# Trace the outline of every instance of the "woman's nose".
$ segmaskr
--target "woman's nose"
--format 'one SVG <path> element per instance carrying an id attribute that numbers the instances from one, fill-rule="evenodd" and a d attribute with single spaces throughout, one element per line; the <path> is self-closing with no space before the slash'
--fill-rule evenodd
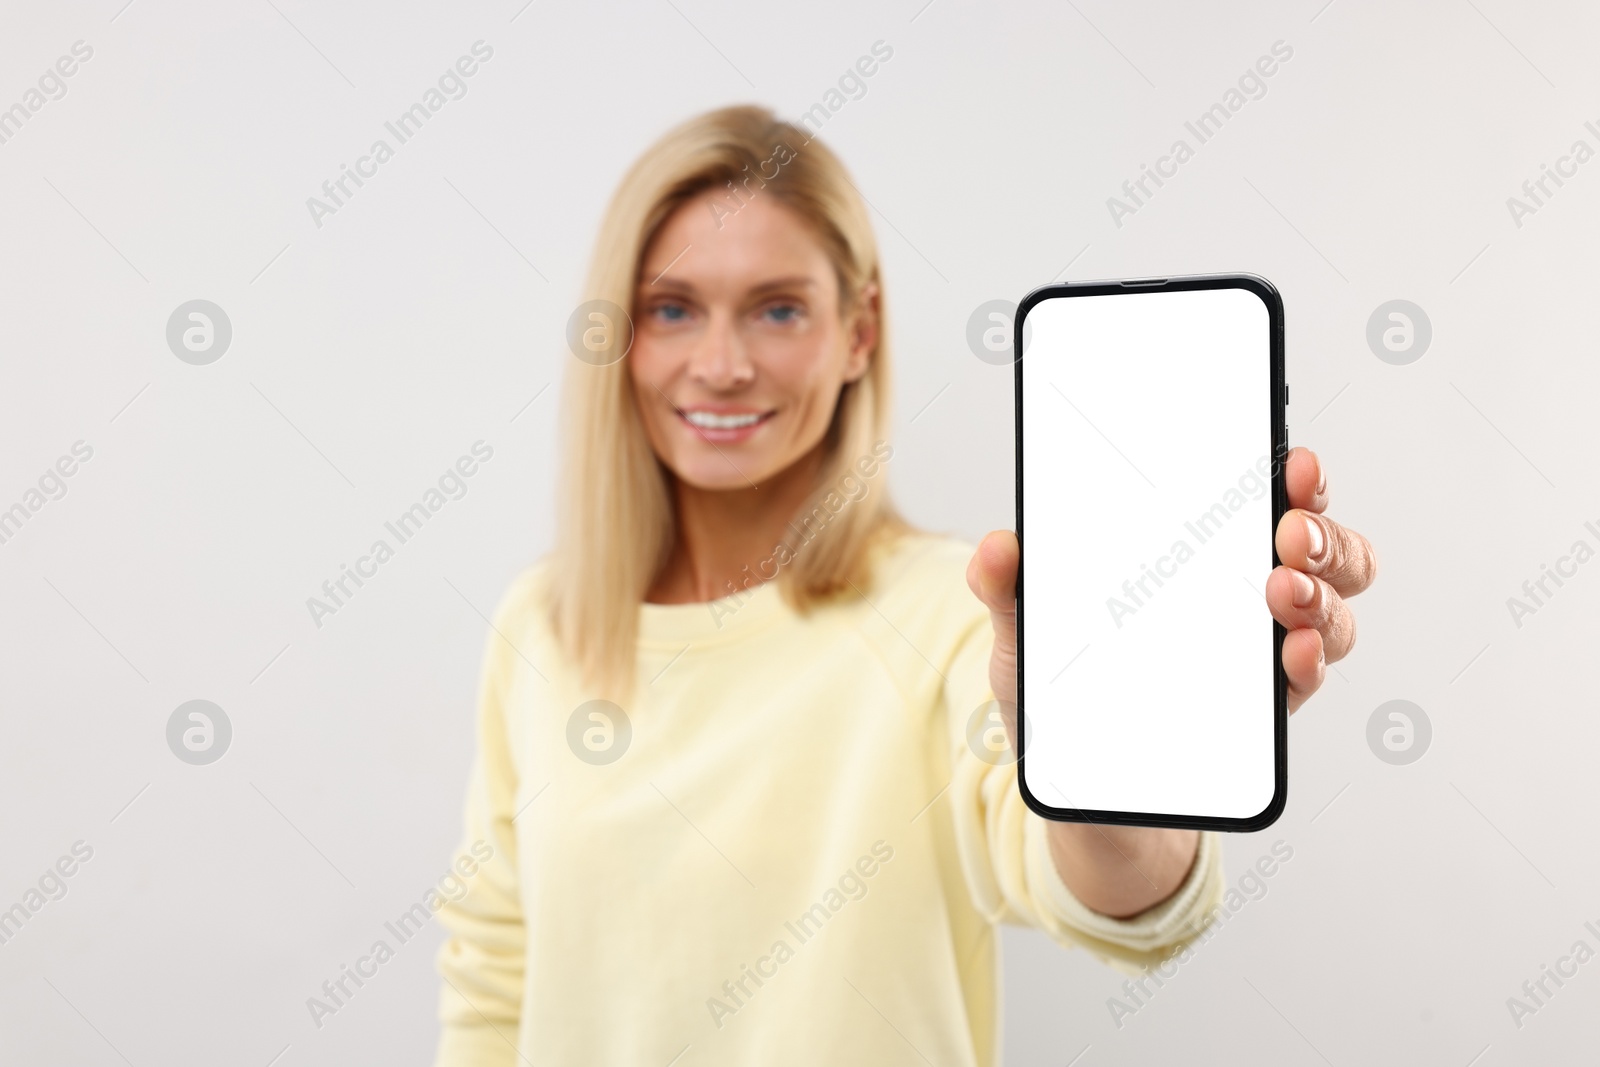
<path id="1" fill-rule="evenodd" d="M 711 388 L 724 389 L 745 384 L 754 377 L 754 368 L 731 315 L 712 314 L 706 329 L 698 340 L 691 358 L 689 370 L 693 379 Z"/>

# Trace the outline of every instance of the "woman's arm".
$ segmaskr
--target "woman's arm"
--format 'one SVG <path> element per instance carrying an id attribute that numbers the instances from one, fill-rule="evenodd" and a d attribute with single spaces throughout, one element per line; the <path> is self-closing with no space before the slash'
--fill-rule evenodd
<path id="1" fill-rule="evenodd" d="M 448 934 L 435 959 L 441 979 L 439 1006 L 441 1029 L 434 1067 L 507 1067 L 520 1062 L 519 1045 L 524 970 L 525 938 L 518 874 L 519 861 L 515 818 L 518 778 L 504 710 L 507 680 L 517 661 L 502 633 L 517 634 L 515 605 L 521 602 L 526 576 L 501 600 L 483 658 L 477 708 L 477 751 L 466 794 L 463 842 L 450 868 L 459 876 L 463 891 L 443 901 L 437 916 Z"/>
<path id="2" fill-rule="evenodd" d="M 1084 905 L 1111 918 L 1130 918 L 1168 899 L 1186 879 L 1198 852 L 1199 832 L 1191 830 L 1052 822 L 1046 830 L 1051 856 L 1062 881 Z"/>
<path id="3" fill-rule="evenodd" d="M 1282 564 L 1269 577 L 1265 593 L 1272 615 L 1290 631 L 1283 644 L 1283 662 L 1289 685 L 1289 708 L 1292 713 L 1322 684 L 1326 663 L 1343 658 L 1354 644 L 1355 621 L 1344 599 L 1366 589 L 1376 574 L 1376 558 L 1367 539 L 1323 517 L 1328 491 L 1319 459 L 1307 449 L 1295 448 L 1287 458 L 1286 479 L 1291 507 L 1277 525 L 1276 546 Z M 1132 917 L 1171 897 L 1192 869 L 1200 840 L 1197 831 L 1048 822 L 1047 835 L 1051 857 L 1062 882 L 1087 907 L 1113 918 Z M 969 586 L 990 610 L 995 637 L 990 669 L 991 688 L 1005 713 L 1007 732 L 1015 747 L 1016 663 L 1015 584 L 1020 552 L 1014 533 L 1003 531 L 989 534 L 980 545 L 968 568 Z"/>

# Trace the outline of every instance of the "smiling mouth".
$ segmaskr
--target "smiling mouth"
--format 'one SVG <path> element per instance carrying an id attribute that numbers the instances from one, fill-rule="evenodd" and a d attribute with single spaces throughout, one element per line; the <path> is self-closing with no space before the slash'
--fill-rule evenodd
<path id="1" fill-rule="evenodd" d="M 732 413 L 724 414 L 701 410 L 687 411 L 679 409 L 677 414 L 692 426 L 703 430 L 724 431 L 744 429 L 764 421 L 774 415 L 772 411 L 764 412 Z"/>

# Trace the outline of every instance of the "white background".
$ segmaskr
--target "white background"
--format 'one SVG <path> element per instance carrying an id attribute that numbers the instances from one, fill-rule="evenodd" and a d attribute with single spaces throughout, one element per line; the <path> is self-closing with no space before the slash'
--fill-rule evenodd
<path id="1" fill-rule="evenodd" d="M 80 38 L 96 55 L 0 152 L 0 500 L 11 503 L 80 438 L 96 455 L 1 553 L 0 906 L 7 906 L 80 837 L 95 857 L 0 956 L 0 1058 L 22 1064 L 140 1063 L 425 1063 L 434 1042 L 432 944 L 411 944 L 322 1031 L 312 1030 L 303 1001 L 433 883 L 456 840 L 483 621 L 508 579 L 550 543 L 555 401 L 565 329 L 604 202 L 626 164 L 668 125 L 712 106 L 755 99 L 798 116 L 881 38 L 895 55 L 823 130 L 876 210 L 898 358 L 892 485 L 923 525 L 975 537 L 1012 519 L 1011 369 L 975 359 L 963 339 L 971 310 L 1054 280 L 1250 270 L 1277 282 L 1287 306 L 1290 439 L 1324 455 L 1335 517 L 1368 533 L 1383 559 L 1377 587 L 1359 599 L 1360 644 L 1292 723 L 1290 809 L 1269 833 L 1227 841 L 1231 878 L 1283 838 L 1294 859 L 1120 1030 L 1105 1006 L 1124 977 L 1028 932 L 1007 932 L 1007 1038 L 1013 1064 L 1139 1064 L 1171 1060 L 1285 1064 L 1570 1062 L 1591 1058 L 1600 964 L 1591 962 L 1518 1030 L 1504 1003 L 1600 917 L 1592 663 L 1600 564 L 1591 562 L 1518 629 L 1505 602 L 1600 519 L 1594 471 L 1594 247 L 1600 215 L 1600 163 L 1592 161 L 1518 228 L 1505 202 L 1597 120 L 1596 15 L 1585 5 L 1433 2 L 990 5 L 951 0 L 814 4 L 778 15 L 731 2 L 360 4 L 111 0 L 87 5 L 8 4 L 0 37 L 0 102 L 11 103 Z M 496 457 L 346 609 L 314 630 L 303 602 L 480 437 Z M 480 37 L 496 56 L 339 214 L 315 229 L 304 203 Z M 1105 202 L 1281 38 L 1294 56 L 1139 212 L 1114 226 Z M 180 364 L 163 340 L 167 315 L 193 297 L 217 301 L 233 319 L 233 348 L 210 368 Z M 172 708 L 200 696 L 228 709 L 234 748 L 210 769 L 174 760 L 162 735 Z M 1431 750 L 1409 767 L 1381 763 L 1364 739 L 1371 711 L 1396 697 L 1416 701 L 1435 725 Z M 1373 309 L 1398 297 L 1427 309 L 1433 346 L 1409 367 L 1381 363 L 1364 341 Z"/>
<path id="2" fill-rule="evenodd" d="M 1023 767 L 1034 798 L 1051 807 L 1233 818 L 1258 816 L 1274 793 L 1274 659 L 1271 617 L 1262 599 L 1272 544 L 1271 484 L 1255 466 L 1272 461 L 1271 336 L 1267 306 L 1257 294 L 1238 288 L 1051 298 L 1035 306 L 1026 317 L 1032 332 L 1023 367 L 1025 585 L 1023 703 L 1030 745 Z M 1163 649 L 1160 670 L 1150 670 L 1151 649 Z"/>

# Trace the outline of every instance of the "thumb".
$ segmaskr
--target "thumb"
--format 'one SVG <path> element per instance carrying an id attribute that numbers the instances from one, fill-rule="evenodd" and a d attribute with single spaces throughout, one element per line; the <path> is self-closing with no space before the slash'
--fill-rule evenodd
<path id="1" fill-rule="evenodd" d="M 1016 635 L 1015 591 L 1021 549 L 1012 531 L 995 531 L 987 535 L 979 545 L 967 569 L 968 584 L 975 596 L 990 609 L 995 641 L 991 670 L 991 683 L 997 698 L 1005 702 L 1015 702 L 1017 640 Z"/>
<path id="2" fill-rule="evenodd" d="M 972 591 L 996 616 L 1003 616 L 1010 629 L 1010 637 L 1014 647 L 1015 629 L 1015 588 L 1020 556 L 1020 548 L 1014 533 L 1008 530 L 990 532 L 982 541 L 967 568 L 967 580 Z M 997 636 L 1001 619 L 997 618 Z"/>

